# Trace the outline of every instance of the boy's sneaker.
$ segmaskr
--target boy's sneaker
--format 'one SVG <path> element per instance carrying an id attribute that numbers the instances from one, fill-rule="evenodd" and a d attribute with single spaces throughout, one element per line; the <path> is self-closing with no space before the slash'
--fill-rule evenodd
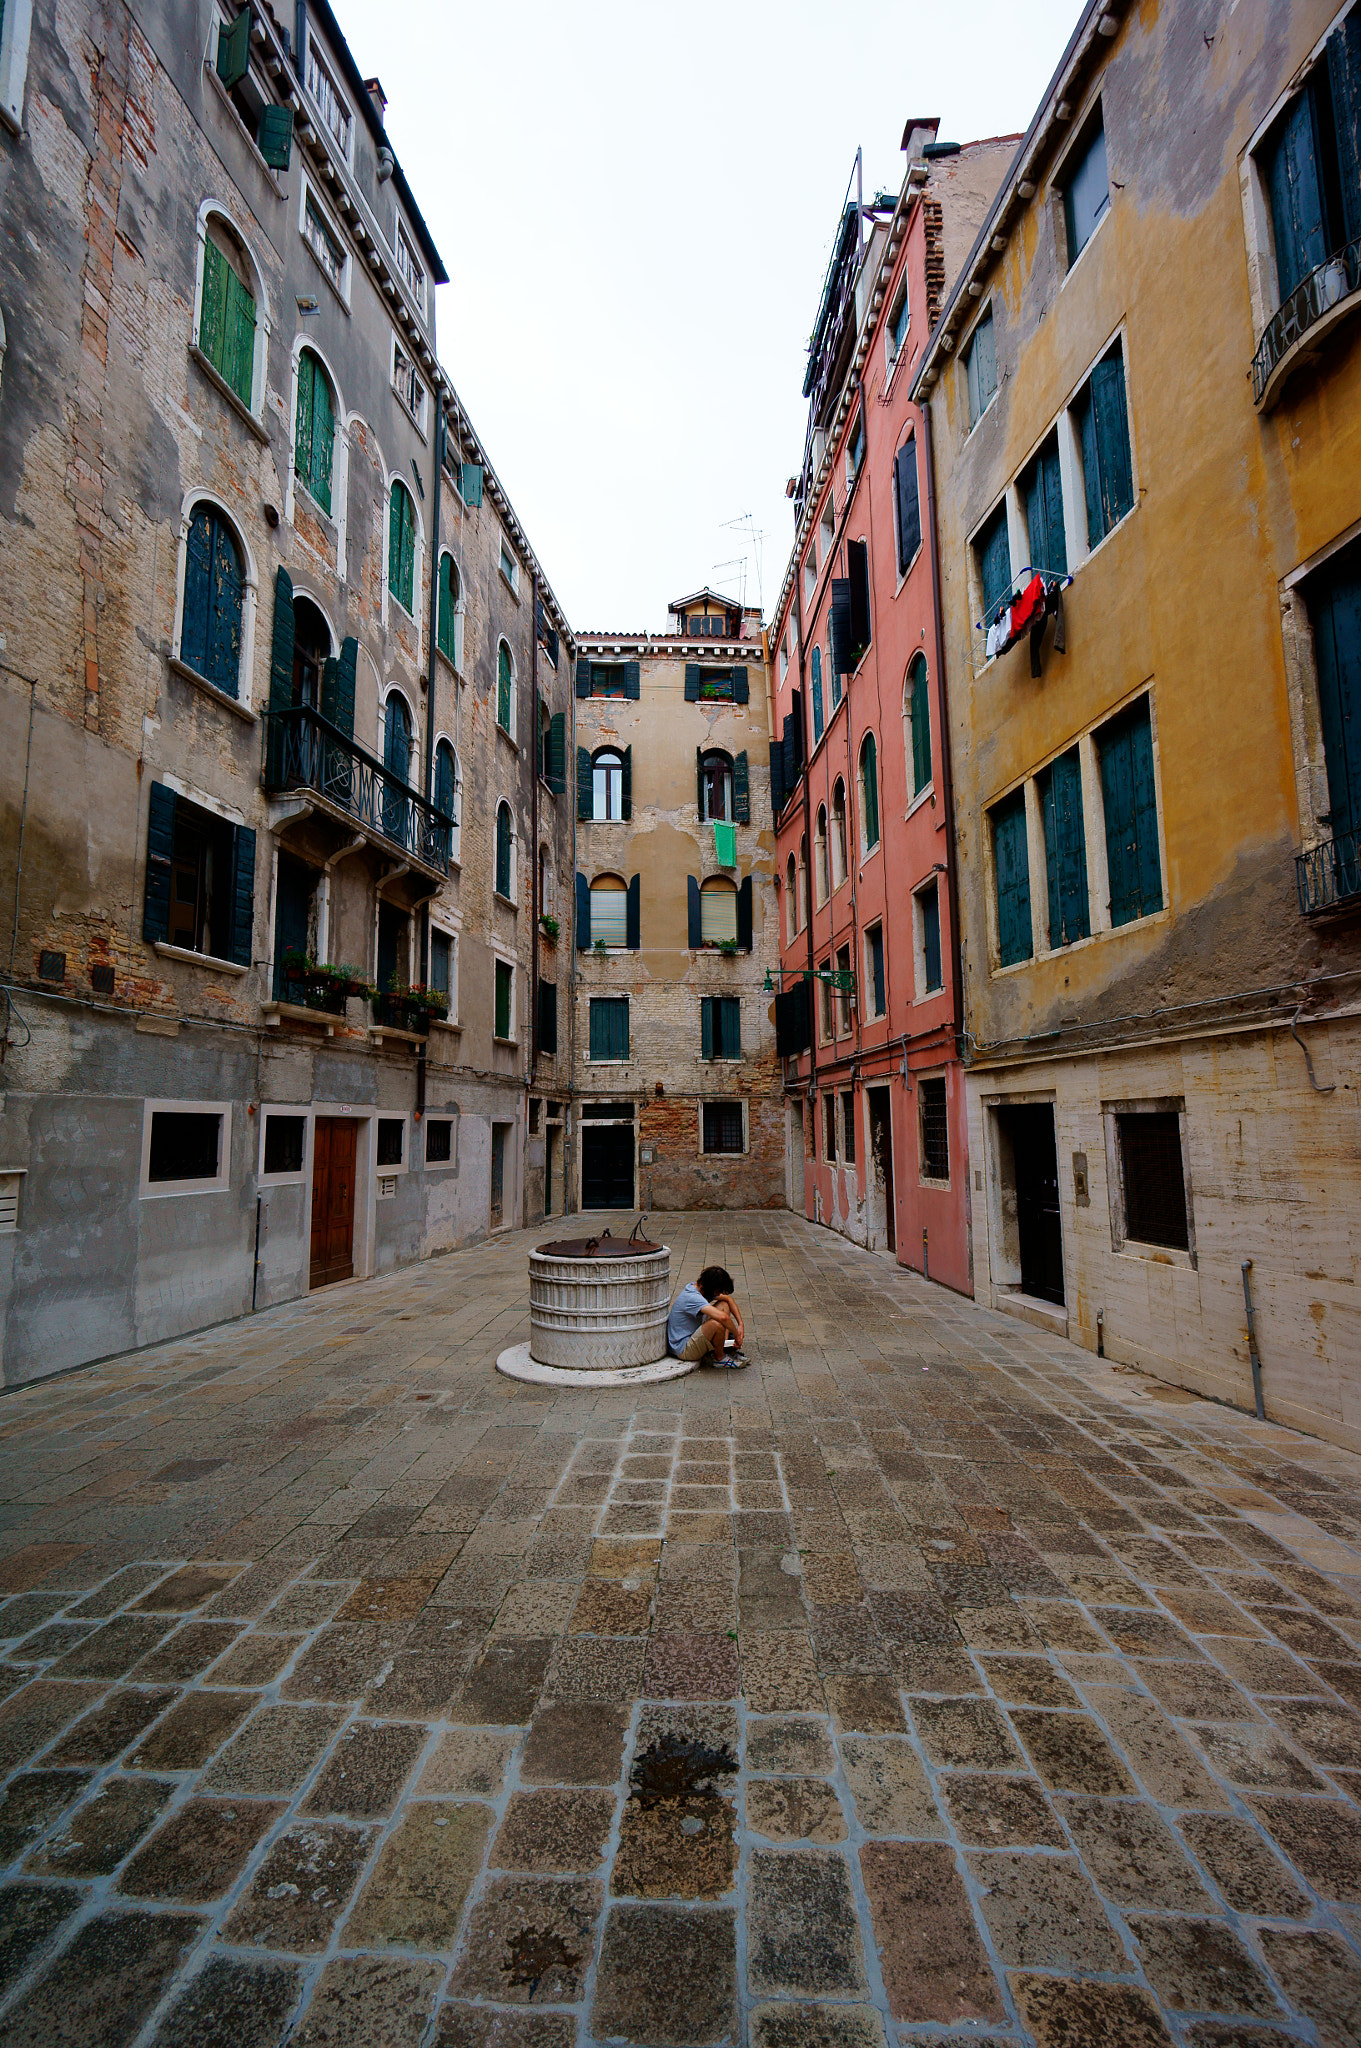
<path id="1" fill-rule="evenodd" d="M 719 1366 L 728 1369 L 745 1367 L 749 1362 L 746 1354 L 736 1350 L 726 1349 L 720 1356 L 715 1357 L 714 1363 Z"/>

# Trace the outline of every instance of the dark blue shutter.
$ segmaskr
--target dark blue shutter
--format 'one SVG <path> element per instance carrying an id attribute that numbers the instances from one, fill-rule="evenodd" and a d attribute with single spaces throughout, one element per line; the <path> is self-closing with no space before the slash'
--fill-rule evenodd
<path id="1" fill-rule="evenodd" d="M 144 905 L 143 938 L 148 943 L 167 942 L 168 936 L 177 793 L 165 785 L 153 782 L 150 788 Z"/>
<path id="2" fill-rule="evenodd" d="M 253 9 L 248 5 L 243 7 L 230 26 L 222 26 L 219 30 L 216 65 L 218 75 L 223 85 L 230 90 L 245 77 L 248 69 Z"/>
<path id="3" fill-rule="evenodd" d="M 777 994 L 774 1005 L 777 1057 L 796 1056 L 808 1048 L 811 1042 L 809 984 L 805 979 L 789 990 Z"/>
<path id="4" fill-rule="evenodd" d="M 733 790 L 734 812 L 734 823 L 747 824 L 751 822 L 749 765 L 747 752 L 743 750 L 737 754 L 734 765 Z"/>
<path id="5" fill-rule="evenodd" d="M 753 944 L 753 880 L 749 875 L 740 884 L 737 901 L 737 942 L 739 949 L 751 951 Z"/>
<path id="6" fill-rule="evenodd" d="M 1090 935 L 1090 929 L 1079 757 L 1076 749 L 1056 760 L 1039 782 L 1045 837 L 1051 947 L 1055 949 Z"/>
<path id="7" fill-rule="evenodd" d="M 923 899 L 923 949 L 926 987 L 929 991 L 942 987 L 940 923 L 939 890 L 936 886 Z"/>
<path id="8" fill-rule="evenodd" d="M 918 475 L 914 435 L 896 453 L 894 465 L 898 521 L 898 565 L 900 574 L 905 573 L 920 546 L 921 534 Z"/>
<path id="9" fill-rule="evenodd" d="M 180 659 L 199 675 L 207 676 L 209 629 L 211 602 L 213 520 L 209 509 L 199 506 L 191 518 L 187 540 L 180 652 Z M 291 686 L 291 653 L 290 649 L 290 690 Z"/>
<path id="10" fill-rule="evenodd" d="M 1133 506 L 1132 470 L 1122 353 L 1118 345 L 1094 370 L 1091 381 L 1091 403 L 1100 476 L 1102 534 L 1110 531 Z"/>
<path id="11" fill-rule="evenodd" d="M 719 1016 L 721 1029 L 720 1034 L 722 1056 L 731 1059 L 741 1058 L 741 1046 L 740 1017 L 741 1013 L 740 998 L 725 997 L 720 1000 Z"/>
<path id="12" fill-rule="evenodd" d="M 701 999 L 701 1057 L 708 1062 L 714 1058 L 714 1011 L 715 1003 L 713 998 L 706 997 Z"/>
<path id="13" fill-rule="evenodd" d="M 578 699 L 590 698 L 591 690 L 591 665 L 589 659 L 582 657 L 577 660 L 575 676 L 575 694 Z"/>
<path id="14" fill-rule="evenodd" d="M 855 666 L 871 641 L 871 623 L 868 560 L 868 544 L 861 540 L 847 540 L 848 579 L 850 590 L 850 666 Z"/>
<path id="15" fill-rule="evenodd" d="M 635 660 L 623 664 L 626 700 L 640 701 L 640 663 Z"/>
<path id="16" fill-rule="evenodd" d="M 557 1034 L 557 988 L 555 983 L 541 981 L 539 985 L 539 1050 L 546 1055 L 556 1055 L 558 1047 Z"/>
<path id="17" fill-rule="evenodd" d="M 696 763 L 697 781 L 696 785 L 697 815 L 700 822 L 705 822 L 705 795 L 704 748 L 696 746 Z"/>
<path id="18" fill-rule="evenodd" d="M 813 733 L 813 748 L 820 742 L 824 726 L 824 707 L 821 650 L 816 644 L 812 650 L 810 660 L 810 672 L 812 699 Z"/>
<path id="19" fill-rule="evenodd" d="M 287 169 L 290 163 L 293 126 L 293 108 L 279 105 L 267 105 L 263 112 L 257 137 L 257 146 L 266 164 L 277 170 Z"/>
<path id="20" fill-rule="evenodd" d="M 685 667 L 684 686 L 684 697 L 687 702 L 698 701 L 703 677 L 703 669 L 699 664 L 687 663 Z"/>
<path id="21" fill-rule="evenodd" d="M 355 699 L 357 660 L 357 637 L 348 635 L 343 641 L 335 675 L 333 707 L 329 721 L 348 737 L 353 737 L 355 712 Z"/>
<path id="22" fill-rule="evenodd" d="M 777 819 L 783 810 L 786 799 L 783 770 L 784 764 L 784 751 L 782 741 L 770 741 L 769 746 L 769 756 L 772 810 L 773 816 Z"/>
<path id="23" fill-rule="evenodd" d="M 209 624 L 207 664 L 202 672 L 217 688 L 233 698 L 238 697 L 244 580 L 240 557 L 235 541 L 223 521 L 215 517 L 213 521 Z"/>
<path id="24" fill-rule="evenodd" d="M 1361 236 L 1361 12 L 1354 7 L 1332 32 L 1326 45 L 1329 81 L 1336 138 L 1342 215 L 1341 234 L 1333 237 L 1334 244 Z"/>
<path id="25" fill-rule="evenodd" d="M 910 674 L 911 701 L 910 712 L 914 796 L 920 794 L 930 782 L 932 774 L 928 685 L 928 675 L 925 659 L 919 653 L 914 659 Z"/>
<path id="26" fill-rule="evenodd" d="M 1329 253 L 1317 128 L 1317 108 L 1313 86 L 1308 86 L 1292 100 L 1279 121 L 1268 154 L 1267 181 L 1272 213 L 1279 291 L 1283 302 L 1314 269 L 1325 261 Z"/>
<path id="27" fill-rule="evenodd" d="M 577 751 L 577 814 L 579 821 L 592 819 L 594 801 L 592 760 L 588 749 L 578 746 Z"/>
<path id="28" fill-rule="evenodd" d="M 784 720 L 781 745 L 782 779 L 788 794 L 793 795 L 798 772 L 796 738 L 797 734 L 796 720 L 793 714 L 787 714 Z"/>
<path id="29" fill-rule="evenodd" d="M 1057 435 L 1051 435 L 1038 456 L 1025 486 L 1031 567 L 1037 571 L 1059 576 L 1067 573 L 1066 539 L 1064 527 Z"/>
<path id="30" fill-rule="evenodd" d="M 631 821 L 632 809 L 632 779 L 631 744 L 623 750 L 622 759 L 621 790 L 621 821 Z"/>
<path id="31" fill-rule="evenodd" d="M 293 588 L 289 572 L 281 564 L 276 571 L 275 593 L 272 634 L 269 708 L 274 712 L 290 708 L 292 701 L 295 636 Z"/>
<path id="32" fill-rule="evenodd" d="M 882 1016 L 885 1010 L 884 963 L 883 928 L 877 928 L 871 935 L 871 957 L 874 1009 L 874 1016 Z"/>
<path id="33" fill-rule="evenodd" d="M 996 509 L 976 543 L 983 594 L 984 615 L 989 621 L 1010 587 L 1012 575 L 1006 505 L 1004 500 Z"/>
<path id="34" fill-rule="evenodd" d="M 628 883 L 626 895 L 626 950 L 639 950 L 641 941 L 641 919 L 640 876 L 636 873 Z"/>
<path id="35" fill-rule="evenodd" d="M 591 945 L 591 921 L 589 885 L 585 876 L 579 872 L 575 876 L 576 950 L 587 951 Z"/>
<path id="36" fill-rule="evenodd" d="M 847 579 L 832 578 L 830 589 L 830 645 L 832 666 L 834 677 L 848 674 L 853 666 L 851 655 L 851 585 Z M 835 702 L 839 694 L 834 687 L 833 696 Z"/>
<path id="37" fill-rule="evenodd" d="M 1079 399 L 1078 409 L 1089 547 L 1095 547 L 1104 535 L 1103 512 L 1097 431 L 1092 389 L 1090 385 Z"/>
<path id="38" fill-rule="evenodd" d="M 1361 830 L 1361 547 L 1354 543 L 1330 561 L 1308 592 L 1316 653 L 1321 720 L 1330 805 L 1329 821 L 1334 839 Z"/>
<path id="39" fill-rule="evenodd" d="M 688 946 L 691 950 L 698 949 L 703 945 L 701 922 L 700 887 L 699 879 L 692 875 L 687 877 Z"/>
<path id="40" fill-rule="evenodd" d="M 238 965 L 249 967 L 252 961 L 256 835 L 253 828 L 238 826 L 234 833 L 234 867 L 231 904 L 232 921 L 229 957 Z"/>
<path id="41" fill-rule="evenodd" d="M 748 672 L 745 667 L 733 667 L 731 674 L 732 700 L 739 704 L 747 704 L 749 700 L 749 687 Z"/>
<path id="42" fill-rule="evenodd" d="M 550 720 L 548 742 L 548 770 L 547 779 L 551 790 L 558 795 L 565 793 L 565 714 L 560 712 L 553 715 Z"/>
<path id="43" fill-rule="evenodd" d="M 993 830 L 1000 965 L 1007 966 L 1032 958 L 1033 949 L 1028 852 L 1024 792 L 1019 790 L 993 813 Z"/>
<path id="44" fill-rule="evenodd" d="M 498 893 L 508 899 L 511 894 L 511 842 L 512 838 L 510 814 L 507 805 L 498 806 L 496 826 L 496 879 L 495 886 Z"/>

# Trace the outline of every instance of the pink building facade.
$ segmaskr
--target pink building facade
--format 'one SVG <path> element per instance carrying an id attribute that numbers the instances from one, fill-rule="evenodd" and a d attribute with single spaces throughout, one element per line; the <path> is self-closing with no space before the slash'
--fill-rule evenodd
<path id="1" fill-rule="evenodd" d="M 795 481 L 796 543 L 771 627 L 772 781 L 776 804 L 782 952 L 779 1025 L 787 1099 L 787 1195 L 791 1207 L 964 1293 L 973 1291 L 965 1095 L 958 1056 L 962 1028 L 950 781 L 932 524 L 928 437 L 907 389 L 950 279 L 964 258 L 1014 146 L 1014 138 L 953 149 L 935 142 L 935 123 L 910 123 L 903 139 L 909 162 L 900 194 L 847 203 L 813 335 L 805 392 L 811 403 L 803 469 Z"/>

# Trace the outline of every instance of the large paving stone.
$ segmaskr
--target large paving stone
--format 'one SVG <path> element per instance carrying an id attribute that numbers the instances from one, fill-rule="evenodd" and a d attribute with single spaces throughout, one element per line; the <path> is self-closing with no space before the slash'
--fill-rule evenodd
<path id="1" fill-rule="evenodd" d="M 1241 1942 L 1223 1921 L 1174 1918 L 1153 1918 L 1135 1915 L 1129 1920 L 1145 1973 L 1166 2009 L 1176 2012 L 1214 2011 L 1277 2018 L 1281 2010 L 1277 1997 Z"/>
<path id="2" fill-rule="evenodd" d="M 124 2048 L 133 2041 L 161 1997 L 180 1962 L 202 1931 L 203 1921 L 185 1914 L 105 1911 L 86 1923 L 5 2017 L 5 2048 L 53 2048 L 56 2042 L 84 2048 Z"/>
<path id="3" fill-rule="evenodd" d="M 375 1819 L 390 1814 L 428 1739 L 424 1726 L 360 1721 L 348 1726 L 309 1793 L 303 1809 L 308 1816 L 342 1815 L 353 1820 Z"/>
<path id="4" fill-rule="evenodd" d="M 406 1947 L 424 1950 L 452 1948 L 465 1901 L 480 1865 L 492 1820 L 489 1808 L 474 1802 L 439 1801 L 410 1804 L 387 1840 L 346 1924 L 348 1945 Z"/>
<path id="5" fill-rule="evenodd" d="M 449 1983 L 455 1996 L 480 1997 L 511 2005 L 574 2003 L 582 1997 L 594 1943 L 594 1927 L 602 1905 L 603 1889 L 599 1883 L 573 1879 L 530 1879 L 506 1877 L 490 1881 L 473 1907 L 461 1956 Z"/>
<path id="6" fill-rule="evenodd" d="M 594 1785 L 613 1785 L 618 1781 L 629 1714 L 624 1704 L 567 1701 L 541 1704 L 534 1714 L 521 1756 L 520 1775 L 522 1782 Z"/>
<path id="7" fill-rule="evenodd" d="M 421 2048 L 443 1973 L 440 1965 L 388 1957 L 344 1956 L 327 1964 L 290 2040 L 290 2048 L 385 2048 Z"/>
<path id="8" fill-rule="evenodd" d="M 748 1979 L 753 1996 L 779 1995 L 813 1997 L 864 1996 L 868 1988 L 857 1916 L 845 1858 L 835 1852 L 816 1850 L 787 1855 L 757 1850 L 751 1854 L 748 1881 Z"/>
<path id="9" fill-rule="evenodd" d="M 179 1995 L 156 2031 L 153 2048 L 275 2048 L 286 2039 L 290 2014 L 297 2001 L 303 1978 L 297 1966 L 213 1955 Z"/>
<path id="10" fill-rule="evenodd" d="M 1083 1983 L 1043 1976 L 1017 1976 L 1011 1980 L 1022 2019 L 1031 2031 L 1038 2048 L 1172 2048 L 1172 2039 L 1148 1993 L 1132 1985 Z"/>
<path id="11" fill-rule="evenodd" d="M 890 2012 L 898 2022 L 1004 2021 L 1006 2010 L 986 1955 L 952 1851 L 943 1845 L 875 1842 L 861 1848 L 860 1859 Z"/>
<path id="12" fill-rule="evenodd" d="M 614 1795 L 608 1791 L 545 1789 L 512 1793 L 490 1851 L 490 1867 L 510 1871 L 556 1873 L 591 1872 L 601 1864 L 614 1815 Z"/>
<path id="13" fill-rule="evenodd" d="M 255 1796 L 294 1792 L 304 1780 L 346 1716 L 340 1706 L 298 1706 L 280 1703 L 262 1707 L 223 1750 L 204 1780 L 207 1789 Z"/>
<path id="14" fill-rule="evenodd" d="M 205 1904 L 227 1892 L 239 1875 L 256 1844 L 286 1810 L 282 1802 L 194 1798 L 178 1809 L 135 1855 L 119 1879 L 119 1890 L 138 1899 Z"/>
<path id="15" fill-rule="evenodd" d="M 149 1830 L 175 1791 L 174 1783 L 143 1777 L 114 1777 L 107 1780 L 26 1863 L 26 1869 L 42 1876 L 92 1878 L 109 1876 Z"/>
<path id="16" fill-rule="evenodd" d="M 680 2048 L 725 2042 L 735 2036 L 738 2014 L 735 1927 L 732 1912 L 716 1908 L 688 1910 L 665 1906 L 614 1906 L 606 1920 L 591 2012 L 591 2034 L 598 2040 L 619 2040 L 645 2048 Z"/>
<path id="17" fill-rule="evenodd" d="M 224 1935 L 228 1941 L 246 1948 L 276 1948 L 298 1953 L 316 1952 L 327 1947 L 336 1921 L 349 1902 L 372 1846 L 375 1829 L 346 1827 L 336 1822 L 296 1822 L 271 1844 L 250 1885 L 225 1922 Z"/>
<path id="18" fill-rule="evenodd" d="M 968 1868 L 980 1888 L 982 1909 L 1000 1959 L 1006 1965 L 1059 1971 L 1118 1972 L 1124 1967 L 1123 1948 L 1100 1903 L 1075 1861 L 1027 1854 L 974 1854 L 968 1858 Z"/>
<path id="19" fill-rule="evenodd" d="M 5 1997 L 41 1952 L 53 1943 L 58 1933 L 81 1902 L 82 1893 L 70 1886 L 13 1883 L 0 1886 L 0 1998 Z"/>

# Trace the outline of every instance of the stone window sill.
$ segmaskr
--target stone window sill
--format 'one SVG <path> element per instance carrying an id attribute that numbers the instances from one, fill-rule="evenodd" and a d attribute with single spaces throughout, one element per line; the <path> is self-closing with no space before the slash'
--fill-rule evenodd
<path id="1" fill-rule="evenodd" d="M 167 665 L 171 672 L 195 686 L 214 702 L 229 710 L 246 723 L 253 724 L 258 722 L 258 714 L 201 675 L 177 656 L 167 657 Z"/>
<path id="2" fill-rule="evenodd" d="M 242 420 L 254 437 L 264 446 L 269 446 L 268 432 L 236 392 L 206 356 L 197 343 L 193 341 L 190 345 L 189 354 L 209 382 L 213 385 Z"/>
<path id="3" fill-rule="evenodd" d="M 215 956 L 204 954 L 166 942 L 156 941 L 153 948 L 159 956 L 204 969 L 234 977 L 242 977 L 250 971 L 247 966 Z"/>

